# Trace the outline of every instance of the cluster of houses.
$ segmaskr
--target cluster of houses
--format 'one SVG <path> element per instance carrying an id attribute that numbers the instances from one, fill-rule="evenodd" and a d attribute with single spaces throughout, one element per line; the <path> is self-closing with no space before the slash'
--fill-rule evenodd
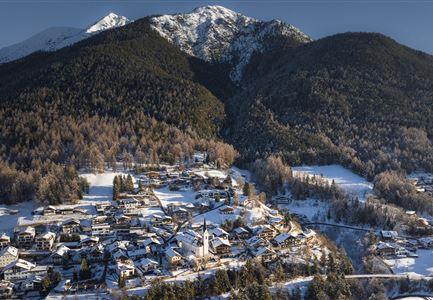
<path id="1" fill-rule="evenodd" d="M 384 257 L 417 257 L 417 249 L 433 249 L 433 237 L 427 236 L 426 237 L 414 238 L 401 237 L 396 231 L 390 231 L 382 230 L 379 235 L 379 240 L 376 244 L 374 248 L 377 255 Z"/>
<path id="2" fill-rule="evenodd" d="M 99 282 L 106 278 L 112 278 L 114 282 L 123 282 L 131 286 L 145 280 L 151 280 L 157 276 L 171 276 L 175 270 L 183 269 L 190 270 L 200 269 L 224 260 L 258 259 L 264 262 L 271 262 L 278 258 L 277 253 L 291 247 L 314 242 L 316 233 L 311 230 L 304 231 L 294 230 L 277 211 L 266 208 L 271 212 L 258 222 L 243 222 L 242 225 L 226 227 L 223 223 L 208 222 L 204 217 L 201 222 L 194 222 L 193 217 L 211 211 L 225 219 L 236 220 L 252 203 L 247 199 L 238 203 L 233 202 L 236 191 L 226 180 L 210 182 L 203 177 L 187 171 L 159 172 L 153 171 L 140 175 L 140 188 L 131 194 L 123 192 L 117 200 L 95 203 L 92 214 L 87 210 L 65 206 L 49 206 L 35 210 L 34 215 L 51 216 L 50 222 L 17 227 L 11 236 L 3 233 L 0 238 L 0 297 L 9 297 L 12 293 L 30 291 L 40 288 L 42 279 L 54 270 L 61 272 L 63 279 L 61 286 L 71 288 L 63 282 Z M 166 186 L 171 190 L 190 189 L 195 191 L 193 201 L 182 203 L 163 205 L 153 192 L 152 188 Z M 80 268 L 84 260 L 91 266 L 89 279 L 80 278 Z M 70 217 L 82 214 L 82 218 Z"/>

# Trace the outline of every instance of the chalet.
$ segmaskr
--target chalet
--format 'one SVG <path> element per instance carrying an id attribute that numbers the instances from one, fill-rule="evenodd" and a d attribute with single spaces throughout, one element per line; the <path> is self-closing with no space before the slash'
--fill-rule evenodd
<path id="1" fill-rule="evenodd" d="M 316 232 L 310 229 L 306 229 L 308 230 L 302 232 L 298 237 L 302 239 L 303 242 L 309 242 L 316 236 Z"/>
<path id="2" fill-rule="evenodd" d="M 229 233 L 226 232 L 226 231 L 219 227 L 217 227 L 209 229 L 209 232 L 212 237 L 226 239 L 226 241 L 229 237 Z"/>
<path id="3" fill-rule="evenodd" d="M 147 250 L 145 251 L 148 253 L 153 253 L 158 252 L 161 248 L 162 243 L 158 238 L 154 237 L 149 237 L 142 242 L 141 247 L 142 247 Z"/>
<path id="4" fill-rule="evenodd" d="M 123 261 L 117 261 L 116 264 L 116 273 L 118 276 L 119 277 L 126 278 L 124 279 L 134 276 L 135 272 L 135 269 L 134 264 L 132 260 L 125 260 Z"/>
<path id="5" fill-rule="evenodd" d="M 12 282 L 26 279 L 30 277 L 36 276 L 40 276 L 44 277 L 47 273 L 47 266 L 37 266 L 34 264 L 29 262 L 22 259 L 18 259 L 8 265 L 4 269 L 4 279 Z"/>
<path id="6" fill-rule="evenodd" d="M 231 250 L 231 246 L 230 242 L 226 239 L 221 238 L 217 237 L 218 238 L 215 238 L 210 242 L 213 252 L 218 255 L 224 257 L 229 255 Z"/>
<path id="7" fill-rule="evenodd" d="M 143 274 L 153 270 L 157 269 L 159 265 L 158 262 L 155 261 L 147 258 L 144 258 L 135 263 L 135 265 L 138 271 L 139 271 Z"/>
<path id="8" fill-rule="evenodd" d="M 135 261 L 146 257 L 148 253 L 148 249 L 144 248 L 137 248 L 139 249 L 129 250 L 127 252 L 128 257 Z"/>
<path id="9" fill-rule="evenodd" d="M 98 262 L 103 261 L 105 254 L 105 250 L 102 244 L 97 244 L 93 246 L 88 250 L 87 257 L 90 262 Z"/>
<path id="10" fill-rule="evenodd" d="M 92 237 L 87 237 L 80 241 L 81 248 L 82 247 L 92 247 L 99 243 L 99 237 L 95 236 L 90 236 Z"/>
<path id="11" fill-rule="evenodd" d="M 6 299 L 10 299 L 12 295 L 14 287 L 14 284 L 9 281 L 0 281 L 0 298 Z"/>
<path id="12" fill-rule="evenodd" d="M 56 210 L 57 214 L 67 215 L 75 213 L 74 212 L 74 207 L 67 206 L 63 207 L 62 207 Z"/>
<path id="13" fill-rule="evenodd" d="M 126 199 L 121 199 L 117 201 L 118 205 L 118 208 L 124 210 L 132 211 L 142 205 L 141 204 L 137 199 L 133 198 L 128 198 Z"/>
<path id="14" fill-rule="evenodd" d="M 266 225 L 259 226 L 254 233 L 258 236 L 265 239 L 271 239 L 276 235 L 276 231 L 270 226 L 266 224 Z"/>
<path id="15" fill-rule="evenodd" d="M 245 241 L 245 244 L 250 247 L 256 248 L 260 246 L 267 246 L 268 244 L 267 240 L 264 239 L 258 236 L 252 236 L 252 237 Z"/>
<path id="16" fill-rule="evenodd" d="M 81 229 L 81 233 L 89 235 L 91 235 L 92 231 L 92 220 L 88 219 L 81 219 L 80 221 Z"/>
<path id="17" fill-rule="evenodd" d="M 233 207 L 229 206 L 225 206 L 225 207 L 219 209 L 221 215 L 222 214 L 226 215 L 231 214 L 229 215 L 234 214 L 235 209 Z"/>
<path id="18" fill-rule="evenodd" d="M 186 209 L 182 207 L 178 207 L 174 209 L 173 209 L 172 213 L 172 217 L 175 217 L 180 220 L 186 220 L 190 216 L 190 212 Z"/>
<path id="19" fill-rule="evenodd" d="M 29 277 L 21 283 L 20 288 L 22 290 L 28 291 L 32 291 L 39 290 L 42 286 L 42 282 L 43 278 L 40 276 L 31 276 L 33 277 Z"/>
<path id="20" fill-rule="evenodd" d="M 65 233 L 69 234 L 73 233 L 77 233 L 81 232 L 81 224 L 79 220 L 73 219 L 66 219 L 62 224 L 62 232 Z"/>
<path id="21" fill-rule="evenodd" d="M 182 256 L 176 251 L 173 248 L 169 247 L 170 248 L 166 248 L 164 253 L 168 263 L 171 265 L 178 265 L 180 262 L 182 258 Z"/>
<path id="22" fill-rule="evenodd" d="M 16 261 L 18 258 L 18 249 L 12 246 L 7 246 L 9 247 L 4 248 L 1 250 L 0 251 L 0 269 L 8 265 L 14 261 Z"/>
<path id="23" fill-rule="evenodd" d="M 156 214 L 151 217 L 151 223 L 153 226 L 160 227 L 171 223 L 172 222 L 172 218 L 169 216 L 163 215 L 163 216 Z"/>
<path id="24" fill-rule="evenodd" d="M 253 252 L 255 259 L 260 260 L 264 262 L 269 262 L 275 260 L 277 257 L 276 253 L 272 248 L 262 246 L 258 248 Z"/>
<path id="25" fill-rule="evenodd" d="M 94 236 L 106 236 L 111 234 L 111 228 L 109 224 L 103 223 L 101 224 L 93 224 L 92 226 L 92 230 L 91 234 Z"/>
<path id="26" fill-rule="evenodd" d="M 108 203 L 97 203 L 95 207 L 97 212 L 99 215 L 103 215 L 104 214 L 106 209 L 108 209 L 111 205 Z"/>
<path id="27" fill-rule="evenodd" d="M 35 237 L 35 229 L 32 227 L 28 227 L 22 228 L 16 233 L 16 242 L 19 247 L 26 247 L 30 248 L 33 244 Z"/>
<path id="28" fill-rule="evenodd" d="M 249 231 L 243 227 L 238 227 L 233 230 L 233 232 L 234 236 L 240 239 L 248 239 L 251 235 Z"/>
<path id="29" fill-rule="evenodd" d="M 290 247 L 294 245 L 296 245 L 300 244 L 301 240 L 298 237 L 291 234 L 286 233 L 282 233 L 278 235 L 271 241 L 271 242 L 274 247 L 277 247 L 282 249 Z"/>
<path id="30" fill-rule="evenodd" d="M 0 249 L 1 249 L 5 248 L 9 246 L 11 242 L 10 237 L 4 233 L 0 236 Z"/>
<path id="31" fill-rule="evenodd" d="M 68 254 L 70 250 L 69 248 L 63 245 L 61 245 L 51 254 L 51 258 L 50 259 L 52 263 L 56 265 L 60 265 L 64 263 L 64 262 L 68 260 Z"/>
<path id="32" fill-rule="evenodd" d="M 58 212 L 57 211 L 56 207 L 55 207 L 51 205 L 48 206 L 44 208 L 43 209 L 43 215 L 54 215 Z"/>
<path id="33" fill-rule="evenodd" d="M 393 243 L 379 242 L 376 246 L 376 252 L 377 254 L 382 256 L 399 255 L 406 254 L 407 251 L 402 247 L 398 245 Z"/>
<path id="34" fill-rule="evenodd" d="M 37 236 L 36 236 L 35 240 L 36 244 L 36 249 L 39 250 L 51 250 L 52 247 L 54 243 L 56 235 L 52 232 L 48 232 L 46 233 L 41 234 Z"/>

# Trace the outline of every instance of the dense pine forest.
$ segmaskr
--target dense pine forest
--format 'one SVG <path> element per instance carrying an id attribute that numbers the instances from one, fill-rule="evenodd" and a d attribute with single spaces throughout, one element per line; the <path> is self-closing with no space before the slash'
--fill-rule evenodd
<path id="1" fill-rule="evenodd" d="M 329 37 L 294 48 L 285 47 L 256 56 L 244 74 L 242 91 L 231 99 L 228 111 L 233 124 L 230 130 L 229 138 L 245 157 L 249 160 L 279 152 L 291 166 L 303 163 L 340 163 L 371 179 L 377 174 L 388 169 L 411 171 L 418 169 L 433 170 L 433 93 L 433 58 L 429 55 L 407 48 L 380 34 L 360 33 L 347 33 Z"/>
<path id="2" fill-rule="evenodd" d="M 29 57 L 0 66 L 0 158 L 4 167 L 0 169 L 0 199 L 9 203 L 30 199 L 37 194 L 39 200 L 57 204 L 59 196 L 69 200 L 76 200 L 81 196 L 80 182 L 75 170 L 85 168 L 95 172 L 103 171 L 105 164 L 113 168 L 116 161 L 146 163 L 173 162 L 190 158 L 195 150 L 208 151 L 212 159 L 223 164 L 231 164 L 237 154 L 233 147 L 219 141 L 218 134 L 225 121 L 224 104 L 219 100 L 229 96 L 234 87 L 229 81 L 222 66 L 212 66 L 188 56 L 150 30 L 146 18 L 123 28 L 106 32 L 68 48 L 52 53 L 35 53 Z"/>

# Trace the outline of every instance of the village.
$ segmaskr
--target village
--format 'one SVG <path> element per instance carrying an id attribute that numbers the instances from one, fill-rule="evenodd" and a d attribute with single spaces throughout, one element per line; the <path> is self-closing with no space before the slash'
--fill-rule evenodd
<path id="1" fill-rule="evenodd" d="M 0 296 L 4 298 L 38 298 L 43 294 L 52 296 L 59 295 L 74 295 L 78 291 L 109 295 L 113 290 L 124 289 L 139 294 L 157 278 L 168 281 L 192 279 L 202 272 L 208 271 L 212 272 L 220 268 L 238 268 L 248 260 L 258 260 L 265 264 L 284 259 L 312 262 L 328 250 L 314 230 L 304 229 L 286 212 L 280 211 L 270 204 L 265 205 L 265 199 L 256 190 L 248 172 L 234 168 L 224 171 L 197 159 L 191 166 L 162 166 L 135 174 L 131 172 L 96 175 L 90 173 L 90 196 L 85 196 L 82 203 L 40 207 L 35 208 L 27 218 L 21 218 L 11 232 L 3 232 L 0 237 L 0 269 L 3 279 L 0 283 Z M 110 184 L 102 189 L 106 197 L 99 196 L 102 187 L 95 187 L 92 194 L 92 179 L 99 176 L 109 177 Z"/>

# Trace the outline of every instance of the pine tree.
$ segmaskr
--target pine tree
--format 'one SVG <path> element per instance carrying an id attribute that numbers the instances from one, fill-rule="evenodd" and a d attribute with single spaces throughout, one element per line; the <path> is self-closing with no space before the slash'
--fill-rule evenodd
<path id="1" fill-rule="evenodd" d="M 248 196 L 249 194 L 250 186 L 248 182 L 245 182 L 243 189 L 243 194 L 244 196 Z"/>
<path id="2" fill-rule="evenodd" d="M 115 176 L 113 182 L 113 200 L 117 200 L 119 198 L 120 194 L 120 187 L 121 185 L 119 176 Z"/>
<path id="3" fill-rule="evenodd" d="M 91 272 L 90 270 L 86 259 L 82 259 L 80 266 L 80 279 L 82 280 L 89 279 L 91 276 Z"/>
<path id="4" fill-rule="evenodd" d="M 129 173 L 127 176 L 126 182 L 125 186 L 126 184 L 126 191 L 130 193 L 134 192 L 134 184 L 132 178 L 132 177 Z"/>

